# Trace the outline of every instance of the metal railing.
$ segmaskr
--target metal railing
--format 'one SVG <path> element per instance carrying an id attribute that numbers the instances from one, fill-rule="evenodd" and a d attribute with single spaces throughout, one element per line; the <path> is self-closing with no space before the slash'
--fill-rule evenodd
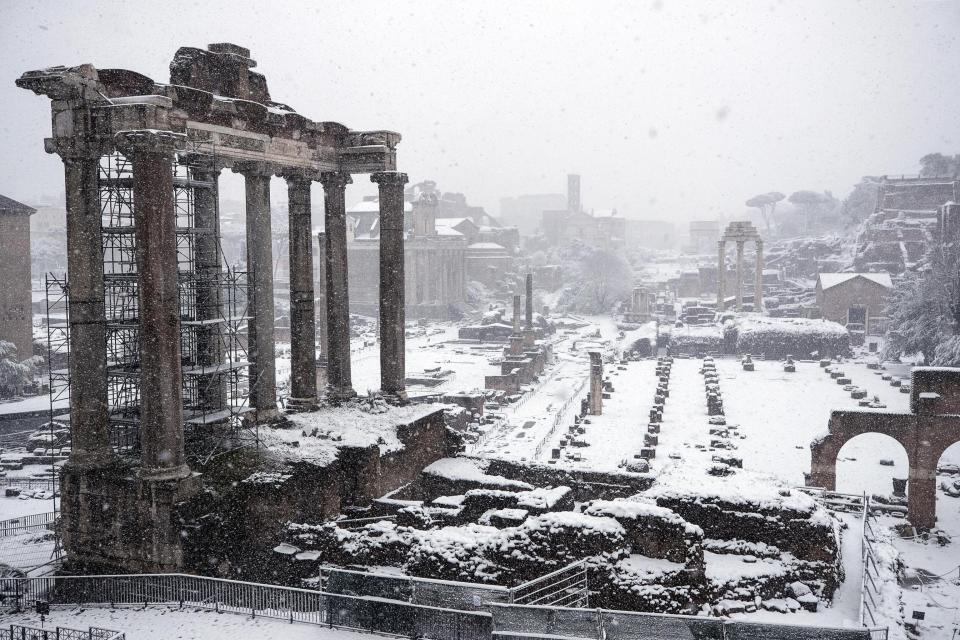
<path id="1" fill-rule="evenodd" d="M 47 629 L 16 625 L 0 628 L 0 640 L 125 640 L 126 636 L 124 632 L 92 627 L 84 630 L 62 627 Z"/>
<path id="2" fill-rule="evenodd" d="M 457 640 L 488 640 L 491 636 L 491 617 L 489 613 L 419 605 L 383 598 L 354 596 L 287 587 L 180 574 L 59 576 L 0 579 L 0 607 L 5 604 L 21 610 L 31 608 L 37 600 L 43 600 L 55 605 L 107 607 L 164 605 L 264 617 L 325 626 L 368 631 L 403 637 L 415 637 Z"/>
<path id="3" fill-rule="evenodd" d="M 0 479 L 0 487 L 12 487 L 31 490 L 41 489 L 49 491 L 57 491 L 59 482 L 56 476 L 52 476 L 48 479 L 44 478 L 10 477 Z"/>
<path id="4" fill-rule="evenodd" d="M 863 504 L 861 542 L 862 570 L 860 594 L 860 621 L 862 625 L 876 627 L 878 623 L 875 612 L 878 607 L 878 600 L 880 593 L 878 582 L 880 578 L 873 545 L 876 537 L 871 524 L 872 513 L 869 496 L 863 495 Z"/>
<path id="5" fill-rule="evenodd" d="M 698 638 L 702 640 L 727 640 L 733 638 L 789 638 L 793 640 L 886 640 L 886 629 L 877 630 L 878 636 L 872 630 L 740 621 L 702 616 L 659 614 L 609 610 L 537 606 L 491 604 L 494 632 L 507 636 L 513 633 L 538 637 L 613 640 L 644 638 Z"/>
<path id="6" fill-rule="evenodd" d="M 46 512 L 48 513 L 33 514 L 5 520 L 0 520 L 0 538 L 19 535 L 26 533 L 33 532 L 39 529 L 50 529 L 55 525 L 56 519 L 56 512 Z"/>
<path id="7" fill-rule="evenodd" d="M 522 584 L 510 589 L 510 603 L 528 605 L 537 605 L 572 608 L 589 607 L 589 594 L 586 563 L 583 559 L 560 569 Z"/>

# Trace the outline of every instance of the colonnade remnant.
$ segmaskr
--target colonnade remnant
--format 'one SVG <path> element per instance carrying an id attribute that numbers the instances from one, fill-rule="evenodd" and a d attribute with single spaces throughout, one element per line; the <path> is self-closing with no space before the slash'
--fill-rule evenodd
<path id="1" fill-rule="evenodd" d="M 878 433 L 890 436 L 905 448 L 908 459 L 908 518 L 913 525 L 922 529 L 932 529 L 936 522 L 936 470 L 940 458 L 947 448 L 960 441 L 960 369 L 933 367 L 917 367 L 912 371 L 910 406 L 910 413 L 900 413 L 873 411 L 833 411 L 828 424 L 828 433 L 811 442 L 811 472 L 806 479 L 806 485 L 832 490 L 836 489 L 836 462 L 840 450 L 849 440 L 866 433 Z"/>
<path id="2" fill-rule="evenodd" d="M 725 311 L 725 297 L 726 263 L 725 258 L 727 242 L 736 242 L 736 311 L 743 311 L 743 258 L 744 246 L 746 242 L 754 242 L 756 250 L 755 281 L 754 292 L 754 311 L 762 314 L 763 306 L 763 291 L 762 284 L 763 262 L 763 242 L 756 228 L 748 221 L 735 221 L 730 223 L 718 243 L 718 280 L 717 311 Z"/>
<path id="3" fill-rule="evenodd" d="M 80 473 L 78 481 L 64 479 L 65 519 L 87 504 L 65 494 L 90 480 L 84 471 L 108 468 L 116 459 L 110 435 L 104 275 L 100 196 L 102 160 L 119 153 L 131 160 L 140 356 L 140 467 L 137 476 L 141 481 L 178 481 L 191 475 L 184 452 L 184 415 L 181 372 L 181 301 L 178 291 L 177 215 L 173 171 L 175 162 L 192 166 L 190 179 L 204 186 L 194 203 L 196 223 L 209 237 L 196 240 L 195 270 L 220 273 L 216 196 L 219 171 L 228 168 L 245 176 L 248 292 L 247 337 L 250 373 L 249 401 L 253 420 L 264 424 L 277 416 L 270 181 L 275 174 L 286 178 L 289 195 L 292 371 L 292 405 L 306 408 L 317 403 L 310 185 L 319 180 L 325 189 L 326 240 L 324 257 L 329 398 L 339 400 L 351 396 L 344 191 L 353 174 L 369 173 L 381 191 L 381 263 L 382 389 L 389 397 L 404 400 L 403 186 L 407 175 L 396 171 L 396 148 L 401 135 L 390 131 L 354 131 L 339 123 L 309 120 L 286 105 L 272 101 L 263 75 L 255 72 L 249 49 L 223 42 L 204 49 L 181 47 L 172 61 L 169 85 L 125 69 L 98 69 L 89 64 L 25 72 L 15 84 L 51 99 L 53 131 L 44 148 L 63 159 L 67 202 L 68 285 L 72 451 L 65 474 Z M 219 292 L 197 289 L 196 302 L 201 323 L 222 314 Z M 216 362 L 216 341 L 200 331 L 201 357 Z M 159 550 L 157 563 L 177 563 Z M 220 393 L 215 384 L 202 393 Z"/>

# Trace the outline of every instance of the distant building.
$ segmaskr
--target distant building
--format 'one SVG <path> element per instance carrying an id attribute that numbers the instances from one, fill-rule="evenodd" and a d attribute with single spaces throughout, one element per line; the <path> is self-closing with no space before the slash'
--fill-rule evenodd
<path id="1" fill-rule="evenodd" d="M 406 232 L 404 248 L 405 304 L 408 318 L 449 319 L 459 317 L 465 307 L 467 282 L 473 280 L 494 284 L 510 270 L 519 235 L 514 227 L 498 227 L 499 222 L 480 207 L 470 207 L 462 193 L 441 194 L 433 181 L 423 181 L 406 190 L 404 215 Z M 368 196 L 348 210 L 348 282 L 351 310 L 373 316 L 377 311 L 379 282 L 379 204 L 377 196 Z M 492 239 L 501 239 L 512 244 L 511 249 Z"/>
<path id="2" fill-rule="evenodd" d="M 517 227 L 519 234 L 526 236 L 535 235 L 540 229 L 543 211 L 565 210 L 566 198 L 564 194 L 558 193 L 550 193 L 548 194 L 535 194 L 501 198 L 500 203 L 500 218 L 503 224 Z"/>
<path id="3" fill-rule="evenodd" d="M 580 193 L 580 176 L 571 173 L 568 177 L 567 209 L 543 210 L 540 231 L 549 244 L 559 246 L 577 242 L 596 247 L 610 248 L 622 246 L 626 239 L 626 220 L 617 214 L 617 209 L 584 212 L 581 206 Z"/>
<path id="4" fill-rule="evenodd" d="M 707 221 L 691 221 L 689 224 L 689 238 L 688 243 L 684 250 L 688 253 L 700 255 L 705 254 L 711 254 L 715 255 L 717 252 L 717 244 L 720 239 L 721 234 L 721 230 L 719 221 L 713 220 Z"/>
<path id="5" fill-rule="evenodd" d="M 854 324 L 862 325 L 867 335 L 880 335 L 885 331 L 887 322 L 886 309 L 893 285 L 890 275 L 886 273 L 821 273 L 818 277 L 816 288 L 816 300 L 822 318 L 837 322 L 843 325 Z"/>
<path id="6" fill-rule="evenodd" d="M 35 209 L 0 194 L 0 340 L 11 342 L 16 346 L 19 360 L 33 356 L 32 339 L 31 251 L 30 246 L 30 218 Z"/>
<path id="7" fill-rule="evenodd" d="M 645 220 L 625 219 L 625 243 L 628 248 L 667 249 L 674 249 L 678 242 L 676 226 L 671 222 L 656 220 Z"/>

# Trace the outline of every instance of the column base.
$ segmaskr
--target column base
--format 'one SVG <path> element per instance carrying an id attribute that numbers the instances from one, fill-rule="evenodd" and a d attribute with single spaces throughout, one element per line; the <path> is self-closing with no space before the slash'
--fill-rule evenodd
<path id="1" fill-rule="evenodd" d="M 276 421 L 281 416 L 277 408 L 270 408 L 268 409 L 256 409 L 247 415 L 247 419 L 257 424 L 264 424 Z"/>
<path id="2" fill-rule="evenodd" d="M 289 397 L 286 401 L 286 406 L 288 411 L 297 412 L 305 412 L 315 410 L 318 406 L 317 397 L 311 397 L 299 398 Z"/>
<path id="3" fill-rule="evenodd" d="M 68 459 L 64 464 L 64 468 L 68 468 L 73 471 L 79 472 L 100 469 L 113 466 L 117 461 L 117 457 L 111 448 L 104 451 L 88 451 L 73 449 Z"/>
<path id="4" fill-rule="evenodd" d="M 409 398 L 405 390 L 393 391 L 387 391 L 381 390 L 381 395 L 387 403 L 399 406 L 405 405 L 409 403 Z"/>
<path id="5" fill-rule="evenodd" d="M 357 396 L 357 392 L 352 387 L 342 388 L 333 388 L 328 386 L 325 395 L 325 399 L 332 404 L 339 404 L 351 400 Z"/>
<path id="6" fill-rule="evenodd" d="M 176 467 L 166 468 L 141 468 L 137 475 L 141 480 L 154 482 L 173 481 L 177 481 L 182 480 L 191 476 L 192 472 L 188 465 L 183 464 Z"/>

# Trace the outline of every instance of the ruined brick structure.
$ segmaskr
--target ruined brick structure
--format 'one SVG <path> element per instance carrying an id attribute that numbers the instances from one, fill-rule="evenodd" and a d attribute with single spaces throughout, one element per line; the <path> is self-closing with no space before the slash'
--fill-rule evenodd
<path id="1" fill-rule="evenodd" d="M 960 441 L 960 369 L 928 367 L 920 367 L 913 370 L 911 393 L 911 412 L 906 414 L 877 411 L 833 411 L 828 426 L 828 434 L 811 443 L 811 472 L 807 478 L 807 485 L 835 490 L 837 457 L 844 444 L 856 436 L 866 433 L 878 433 L 890 436 L 899 442 L 907 452 L 909 468 L 908 479 L 908 517 L 914 526 L 924 529 L 934 528 L 936 521 L 936 470 L 939 459 L 947 448 Z"/>

